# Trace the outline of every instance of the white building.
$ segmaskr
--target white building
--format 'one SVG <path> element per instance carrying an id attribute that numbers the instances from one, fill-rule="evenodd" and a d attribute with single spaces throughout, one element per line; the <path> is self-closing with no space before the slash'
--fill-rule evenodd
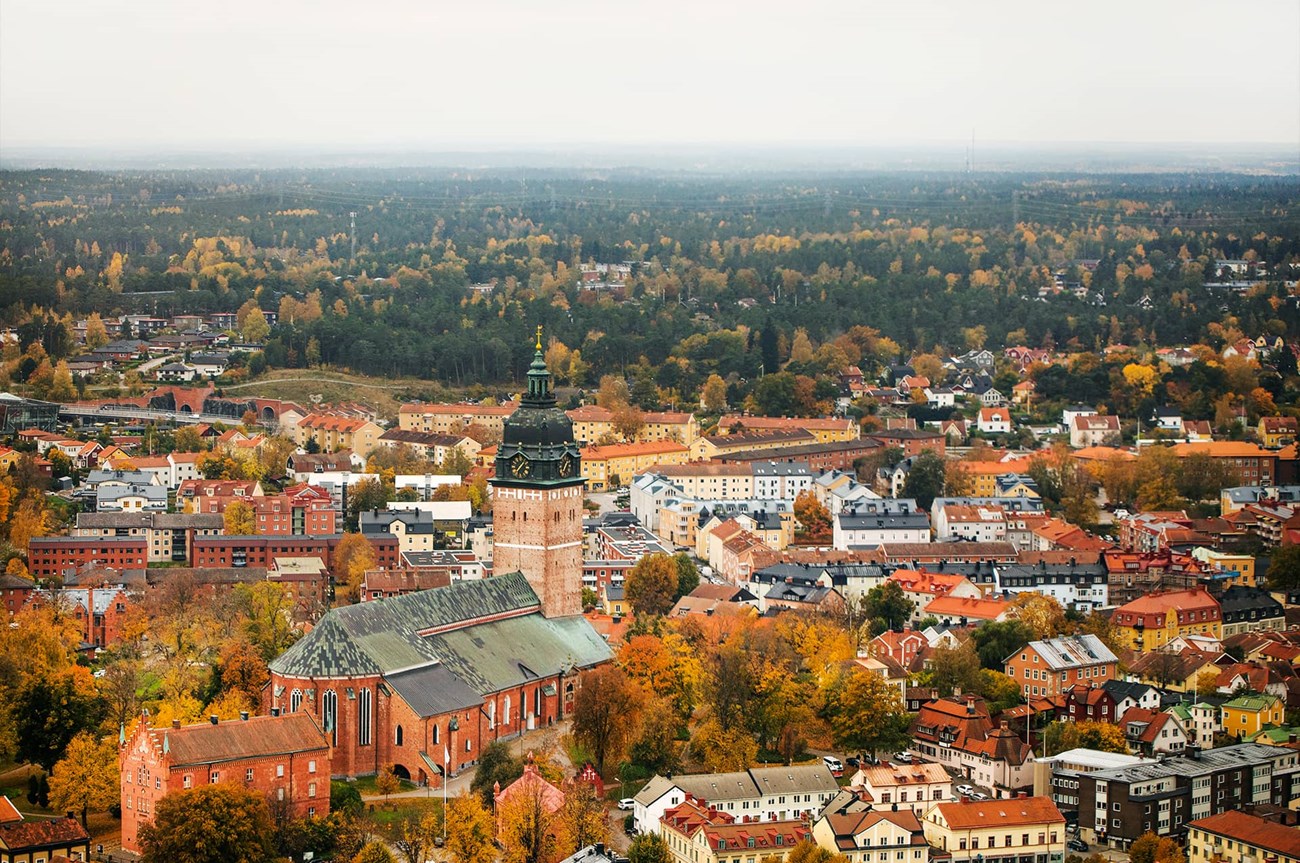
<path id="1" fill-rule="evenodd" d="M 638 833 L 658 833 L 660 820 L 666 810 L 684 802 L 688 794 L 735 818 L 761 822 L 790 820 L 806 812 L 815 815 L 839 792 L 839 785 L 829 769 L 821 764 L 756 768 L 734 773 L 654 776 L 634 798 L 634 823 Z"/>
<path id="2" fill-rule="evenodd" d="M 891 498 L 878 500 L 862 499 L 852 502 L 833 518 L 833 547 L 837 550 L 877 546 L 883 543 L 927 543 L 931 541 L 930 523 L 928 515 L 918 508 L 915 500 L 907 498 Z"/>

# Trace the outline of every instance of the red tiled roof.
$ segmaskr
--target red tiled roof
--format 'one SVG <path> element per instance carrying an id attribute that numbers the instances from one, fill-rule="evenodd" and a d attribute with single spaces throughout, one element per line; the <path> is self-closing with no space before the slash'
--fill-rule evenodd
<path id="1" fill-rule="evenodd" d="M 1065 819 L 1055 804 L 1048 796 L 1017 798 L 976 802 L 941 802 L 936 805 L 951 830 L 963 830 L 996 827 L 1028 826 L 1049 823 L 1065 824 Z"/>
<path id="2" fill-rule="evenodd" d="M 1213 833 L 1290 857 L 1300 857 L 1300 830 L 1271 822 L 1259 817 L 1236 810 L 1232 810 L 1190 822 L 1189 827 Z"/>
<path id="3" fill-rule="evenodd" d="M 89 834 L 75 818 L 62 817 L 51 819 L 29 820 L 0 824 L 0 847 L 10 852 L 16 852 L 31 848 L 47 848 L 81 844 L 90 842 Z"/>
<path id="4" fill-rule="evenodd" d="M 166 738 L 173 765 L 200 764 L 247 759 L 281 754 L 329 749 L 327 741 L 311 716 L 305 713 L 292 713 L 287 715 L 253 717 L 244 721 L 227 721 L 216 724 L 204 723 L 175 728 L 151 729 L 156 741 Z"/>

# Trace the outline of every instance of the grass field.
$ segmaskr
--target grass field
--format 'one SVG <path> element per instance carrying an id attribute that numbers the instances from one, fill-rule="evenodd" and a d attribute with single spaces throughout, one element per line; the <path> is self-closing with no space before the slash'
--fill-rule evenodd
<path id="1" fill-rule="evenodd" d="M 445 398 L 449 395 L 435 383 L 411 378 L 393 379 L 371 378 L 331 369 L 284 369 L 271 371 L 257 380 L 222 388 L 229 396 L 274 398 L 295 401 L 310 409 L 314 397 L 319 396 L 319 401 L 329 403 L 352 401 L 361 402 L 374 406 L 382 417 L 395 418 L 400 404 L 414 398 Z"/>

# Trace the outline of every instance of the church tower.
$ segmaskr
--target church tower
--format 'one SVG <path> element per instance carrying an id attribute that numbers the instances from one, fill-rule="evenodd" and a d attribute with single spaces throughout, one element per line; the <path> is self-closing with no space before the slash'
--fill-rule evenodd
<path id="1" fill-rule="evenodd" d="M 496 457 L 493 487 L 494 572 L 501 574 L 522 571 L 540 600 L 543 615 L 552 618 L 581 614 L 581 578 L 583 558 L 582 525 L 585 481 L 581 474 L 580 452 L 574 440 L 572 422 L 557 405 L 544 359 L 539 325 L 534 357 L 527 375 L 527 390 L 518 409 L 505 421 L 502 440 Z"/>

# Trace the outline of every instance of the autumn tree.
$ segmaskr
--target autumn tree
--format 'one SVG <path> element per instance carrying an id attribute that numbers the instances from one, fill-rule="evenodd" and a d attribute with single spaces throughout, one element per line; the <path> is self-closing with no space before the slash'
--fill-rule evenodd
<path id="1" fill-rule="evenodd" d="M 496 849 L 493 844 L 494 828 L 491 814 L 474 794 L 464 794 L 450 800 L 446 816 L 447 833 L 445 849 L 453 863 L 495 863 L 497 856 Z"/>
<path id="2" fill-rule="evenodd" d="M 108 333 L 100 315 L 96 311 L 87 316 L 85 337 L 87 347 L 93 350 L 104 346 L 109 343 Z"/>
<path id="3" fill-rule="evenodd" d="M 758 745 L 752 734 L 742 725 L 723 725 L 717 718 L 709 717 L 697 725 L 690 739 L 690 749 L 703 766 L 706 772 L 714 773 L 743 771 L 749 769 L 757 759 Z"/>
<path id="4" fill-rule="evenodd" d="M 607 842 L 609 838 L 608 820 L 604 803 L 596 794 L 594 786 L 585 782 L 576 784 L 566 791 L 564 803 L 554 819 L 557 833 L 556 843 L 559 856 L 566 857 L 590 845 Z"/>
<path id="5" fill-rule="evenodd" d="M 240 334 L 245 342 L 254 344 L 259 343 L 269 335 L 270 327 L 262 311 L 255 300 L 250 299 L 241 306 L 237 312 L 236 319 Z"/>
<path id="6" fill-rule="evenodd" d="M 1037 639 L 1050 639 L 1062 634 L 1066 625 L 1065 612 L 1059 601 L 1052 596 L 1031 591 L 1018 593 L 1011 602 L 1010 611 L 1031 630 Z"/>
<path id="7" fill-rule="evenodd" d="M 939 690 L 940 696 L 947 696 L 959 691 L 963 693 L 975 691 L 979 684 L 980 661 L 973 645 L 968 640 L 956 647 L 938 646 L 932 652 L 928 671 L 929 685 Z"/>
<path id="8" fill-rule="evenodd" d="M 806 838 L 793 847 L 786 859 L 786 863 L 834 863 L 834 861 L 842 861 L 846 858 L 842 855 L 837 855 L 830 851 L 819 846 L 812 839 Z"/>
<path id="9" fill-rule="evenodd" d="M 17 741 L 17 754 L 21 760 L 37 764 L 48 772 L 63 758 L 70 743 L 79 733 L 95 728 L 102 719 L 104 706 L 94 689 L 93 679 L 85 668 L 75 666 L 56 675 L 29 678 L 14 696 L 12 705 Z"/>
<path id="10" fill-rule="evenodd" d="M 1072 722 L 1055 721 L 1045 727 L 1043 734 L 1045 749 L 1048 756 L 1054 755 L 1076 748 L 1085 748 L 1114 753 L 1128 753 L 1128 747 L 1123 730 L 1117 724 L 1098 721 Z"/>
<path id="11" fill-rule="evenodd" d="M 349 602 L 356 602 L 359 598 L 360 586 L 366 571 L 376 568 L 378 564 L 373 544 L 360 533 L 346 533 L 339 542 L 335 549 L 332 560 L 333 577 L 336 584 L 346 585 Z"/>
<path id="12" fill-rule="evenodd" d="M 502 847 L 504 863 L 553 863 L 561 855 L 557 855 L 557 814 L 549 808 L 544 785 L 540 782 L 527 782 L 513 787 L 510 794 L 497 803 L 496 814 L 498 827 L 497 840 Z"/>
<path id="13" fill-rule="evenodd" d="M 388 763 L 377 773 L 375 783 L 376 791 L 384 797 L 384 803 L 387 807 L 388 798 L 399 790 L 401 786 L 400 780 L 397 776 L 392 765 Z"/>
<path id="14" fill-rule="evenodd" d="M 625 596 L 637 616 L 660 616 L 667 613 L 673 606 L 679 579 L 677 564 L 670 555 L 657 553 L 641 557 L 627 574 L 624 586 Z"/>
<path id="15" fill-rule="evenodd" d="M 351 863 L 396 863 L 395 859 L 383 841 L 373 840 L 368 843 L 351 859 Z"/>
<path id="16" fill-rule="evenodd" d="M 656 833 L 641 833 L 636 836 L 629 847 L 628 854 L 629 863 L 672 863 L 673 859 L 670 851 L 664 839 Z"/>
<path id="17" fill-rule="evenodd" d="M 886 581 L 868 591 L 865 596 L 864 611 L 868 620 L 879 621 L 883 624 L 882 630 L 900 630 L 911 616 L 915 607 L 915 602 L 907 598 L 900 584 L 894 581 Z"/>
<path id="18" fill-rule="evenodd" d="M 79 811 L 83 826 L 87 826 L 87 814 L 89 810 L 104 811 L 119 801 L 121 794 L 117 746 L 111 738 L 99 739 L 87 732 L 80 732 L 69 743 L 63 758 L 55 764 L 50 779 L 50 801 L 52 808 L 58 811 Z"/>
<path id="19" fill-rule="evenodd" d="M 1273 550 L 1269 564 L 1266 580 L 1270 589 L 1281 591 L 1300 588 L 1300 544 L 1282 545 Z"/>
<path id="20" fill-rule="evenodd" d="M 250 536 L 256 534 L 256 520 L 254 511 L 251 505 L 246 502 L 237 500 L 229 503 L 223 513 L 224 531 L 227 536 Z"/>
<path id="21" fill-rule="evenodd" d="M 260 653 L 264 660 L 269 661 L 279 655 L 296 640 L 297 634 L 293 626 L 293 594 L 287 585 L 269 581 L 250 584 L 242 584 L 237 587 L 234 596 L 234 604 L 243 621 L 244 632 L 248 640 Z"/>
<path id="22" fill-rule="evenodd" d="M 1148 830 L 1130 845 L 1129 854 L 1130 863 L 1186 863 L 1186 857 L 1180 844 L 1171 837 L 1161 837 Z"/>
<path id="23" fill-rule="evenodd" d="M 837 746 L 859 752 L 873 752 L 905 747 L 910 739 L 909 728 L 910 718 L 906 712 L 899 689 L 880 675 L 851 665 L 828 693 L 824 707 Z"/>
<path id="24" fill-rule="evenodd" d="M 216 784 L 173 792 L 157 801 L 153 821 L 141 827 L 140 836 L 143 863 L 262 863 L 274 857 L 272 838 L 273 828 L 266 799 L 261 793 L 229 784 Z"/>
<path id="25" fill-rule="evenodd" d="M 582 673 L 580 688 L 575 698 L 572 731 L 575 739 L 592 753 L 597 770 L 603 773 L 606 763 L 612 758 L 620 755 L 635 725 L 639 698 L 635 688 L 621 668 L 611 665 L 604 665 Z"/>
<path id="26" fill-rule="evenodd" d="M 726 383 L 722 377 L 713 372 L 706 380 L 701 391 L 700 405 L 707 413 L 720 413 L 727 409 L 727 390 Z"/>
<path id="27" fill-rule="evenodd" d="M 419 809 L 407 810 L 398 823 L 394 825 L 392 833 L 392 844 L 406 859 L 407 863 L 426 863 L 441 840 L 443 824 L 443 815 L 440 803 L 434 807 L 423 810 Z"/>
<path id="28" fill-rule="evenodd" d="M 831 520 L 829 511 L 817 498 L 815 493 L 810 489 L 799 493 L 793 504 L 793 512 L 806 538 L 814 542 L 824 542 L 828 540 L 831 534 Z"/>

